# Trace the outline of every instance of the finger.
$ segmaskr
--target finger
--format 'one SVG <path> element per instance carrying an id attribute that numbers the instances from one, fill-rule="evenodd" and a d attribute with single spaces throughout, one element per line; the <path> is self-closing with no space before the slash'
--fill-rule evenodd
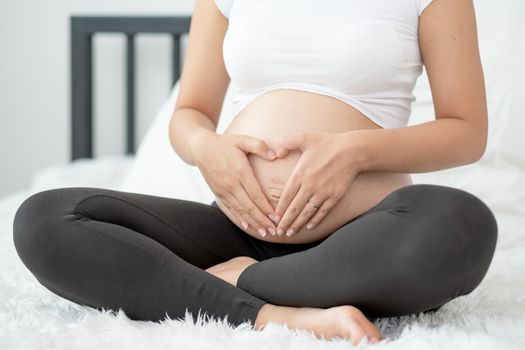
<path id="1" fill-rule="evenodd" d="M 290 226 L 290 227 L 295 233 L 299 232 L 304 225 L 313 217 L 318 209 L 312 205 L 307 202 L 310 202 L 320 207 L 317 203 L 321 204 L 321 200 L 317 200 L 315 196 L 311 196 L 307 201 L 305 206 L 301 212 Z"/>
<path id="2" fill-rule="evenodd" d="M 301 185 L 299 190 L 290 204 L 287 209 L 279 223 L 277 228 L 279 233 L 280 229 L 286 232 L 286 236 L 291 236 L 296 232 L 290 227 L 291 225 L 302 211 L 306 205 L 307 200 L 312 196 L 311 192 L 306 190 L 304 185 Z"/>
<path id="3" fill-rule="evenodd" d="M 305 133 L 292 133 L 294 134 L 289 134 L 280 138 L 279 141 L 279 147 L 277 153 L 277 157 L 280 158 L 284 157 L 288 152 L 289 150 L 298 149 L 304 151 L 306 136 L 305 138 Z"/>
<path id="4" fill-rule="evenodd" d="M 277 221 L 280 221 L 291 202 L 299 190 L 301 186 L 301 181 L 298 176 L 297 165 L 296 165 L 285 184 L 274 211 Z"/>
<path id="5" fill-rule="evenodd" d="M 322 202 L 321 206 L 317 209 L 315 214 L 309 221 L 307 225 L 307 229 L 312 229 L 312 228 L 317 226 L 327 214 L 335 205 L 337 201 L 332 197 L 328 197 Z"/>
<path id="6" fill-rule="evenodd" d="M 274 217 L 274 209 L 263 192 L 260 185 L 255 176 L 251 167 L 249 167 L 247 172 L 245 172 L 245 176 L 241 179 L 241 183 L 248 195 L 261 211 L 271 219 Z"/>
<path id="7" fill-rule="evenodd" d="M 240 140 L 237 146 L 246 153 L 253 153 L 258 155 L 269 160 L 272 160 L 276 158 L 276 154 L 266 143 L 266 142 L 260 139 L 244 135 L 241 135 Z"/>
<path id="8" fill-rule="evenodd" d="M 275 229 L 273 222 L 264 214 L 260 210 L 253 202 L 249 197 L 245 191 L 244 187 L 236 193 L 236 197 L 243 208 L 245 213 L 256 222 L 256 229 L 261 236 L 265 237 L 267 232 L 269 228 Z"/>
<path id="9" fill-rule="evenodd" d="M 275 208 L 275 220 L 277 223 L 277 233 L 280 237 L 284 234 L 283 227 L 281 223 L 285 215 L 286 210 L 290 205 L 295 196 L 301 187 L 301 183 L 296 183 L 295 179 L 292 175 L 288 180 L 284 187 L 284 189 Z"/>
<path id="10" fill-rule="evenodd" d="M 232 193 L 229 193 L 229 195 L 222 197 L 221 200 L 232 214 L 244 229 L 249 232 L 256 232 L 255 228 L 257 227 L 257 223 L 244 211 L 242 206 Z"/>

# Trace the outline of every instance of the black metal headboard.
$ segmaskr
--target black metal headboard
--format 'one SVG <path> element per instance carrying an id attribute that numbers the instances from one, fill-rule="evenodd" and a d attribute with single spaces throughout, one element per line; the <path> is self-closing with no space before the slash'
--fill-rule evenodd
<path id="1" fill-rule="evenodd" d="M 135 66 L 134 39 L 135 35 L 139 33 L 162 33 L 171 34 L 173 39 L 172 62 L 173 62 L 172 77 L 173 84 L 178 80 L 181 72 L 180 43 L 181 36 L 189 31 L 191 16 L 183 16 L 115 17 L 85 16 L 72 16 L 70 24 L 71 38 L 71 125 L 71 159 L 88 158 L 93 158 L 93 142 L 92 53 L 92 38 L 95 33 L 124 33 L 127 39 L 126 62 L 126 154 L 133 154 L 135 150 L 135 113 L 134 109 L 135 81 L 134 64 Z"/>

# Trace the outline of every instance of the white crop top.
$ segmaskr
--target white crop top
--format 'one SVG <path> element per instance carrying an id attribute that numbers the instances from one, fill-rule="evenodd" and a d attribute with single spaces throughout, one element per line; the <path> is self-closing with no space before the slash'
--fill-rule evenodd
<path id="1" fill-rule="evenodd" d="M 377 124 L 384 128 L 404 127 L 408 124 L 412 103 L 415 99 L 413 92 L 416 80 L 422 71 L 422 60 L 419 48 L 418 35 L 419 17 L 432 0 L 214 0 L 219 10 L 230 21 L 223 43 L 224 63 L 234 89 L 233 101 L 236 115 L 249 103 L 259 96 L 269 91 L 281 88 L 301 90 L 333 97 L 351 105 Z"/>

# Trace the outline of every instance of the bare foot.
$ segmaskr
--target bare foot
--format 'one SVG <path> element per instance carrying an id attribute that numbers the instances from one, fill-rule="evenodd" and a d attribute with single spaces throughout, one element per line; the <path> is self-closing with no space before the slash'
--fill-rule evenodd
<path id="1" fill-rule="evenodd" d="M 255 322 L 255 328 L 259 330 L 263 328 L 269 322 L 285 324 L 291 329 L 303 329 L 308 331 L 312 331 L 317 338 L 329 340 L 336 338 L 343 338 L 349 340 L 356 346 L 365 336 L 372 343 L 376 343 L 384 338 L 372 322 L 368 320 L 362 312 L 353 306 L 347 305 L 333 307 L 328 309 L 304 307 L 292 307 L 280 306 L 267 303 L 260 309 Z"/>
<path id="2" fill-rule="evenodd" d="M 238 279 L 240 275 L 248 266 L 259 261 L 254 259 L 247 256 L 239 256 L 213 266 L 205 270 L 206 271 L 236 286 Z"/>
<path id="3" fill-rule="evenodd" d="M 374 324 L 368 320 L 364 314 L 358 309 L 350 305 L 337 306 L 328 309 L 305 307 L 291 307 L 275 305 L 267 303 L 259 310 L 255 323 L 255 328 L 259 330 L 263 328 L 269 322 L 285 324 L 291 329 L 301 329 L 312 331 L 317 338 L 324 338 L 328 340 L 338 337 L 351 340 L 354 345 L 358 344 L 363 337 L 368 337 L 369 341 L 375 343 L 384 338 Z M 248 266 L 257 262 L 255 259 L 245 256 L 239 256 L 213 266 L 204 270 L 236 286 L 239 276 Z"/>

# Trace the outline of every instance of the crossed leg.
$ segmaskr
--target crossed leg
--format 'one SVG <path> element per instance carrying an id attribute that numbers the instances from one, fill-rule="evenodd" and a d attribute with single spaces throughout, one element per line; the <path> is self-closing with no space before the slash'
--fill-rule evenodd
<path id="1" fill-rule="evenodd" d="M 490 263 L 496 242 L 497 230 L 495 219 L 486 205 L 471 194 L 454 188 L 432 185 L 410 185 L 393 192 L 377 205 L 342 227 L 322 242 L 297 245 L 264 242 L 245 234 L 216 207 L 196 202 L 104 189 L 79 187 L 57 189 L 40 192 L 26 199 L 16 213 L 13 229 L 15 247 L 22 261 L 42 285 L 58 295 L 77 303 L 98 308 L 123 309 L 130 318 L 142 320 L 160 320 L 166 317 L 176 318 L 184 316 L 186 309 L 195 317 L 201 310 L 213 317 L 226 317 L 234 326 L 247 321 L 253 323 L 265 304 L 307 308 L 330 308 L 341 305 L 353 305 L 369 316 L 393 316 L 428 310 L 439 306 L 455 297 L 469 293 L 480 283 Z M 236 286 L 203 270 L 238 256 L 248 256 L 259 261 L 250 265 L 239 274 Z"/>
<path id="2" fill-rule="evenodd" d="M 309 249 L 253 263 L 241 272 L 236 285 L 254 296 L 273 304 L 288 306 L 303 306 L 325 308 L 341 305 L 354 305 L 369 317 L 387 317 L 404 315 L 435 309 L 455 298 L 469 293 L 480 284 L 489 266 L 494 253 L 497 237 L 497 224 L 491 210 L 477 197 L 465 191 L 450 187 L 427 184 L 417 184 L 406 186 L 393 191 L 374 207 L 343 226 L 319 244 Z"/>

